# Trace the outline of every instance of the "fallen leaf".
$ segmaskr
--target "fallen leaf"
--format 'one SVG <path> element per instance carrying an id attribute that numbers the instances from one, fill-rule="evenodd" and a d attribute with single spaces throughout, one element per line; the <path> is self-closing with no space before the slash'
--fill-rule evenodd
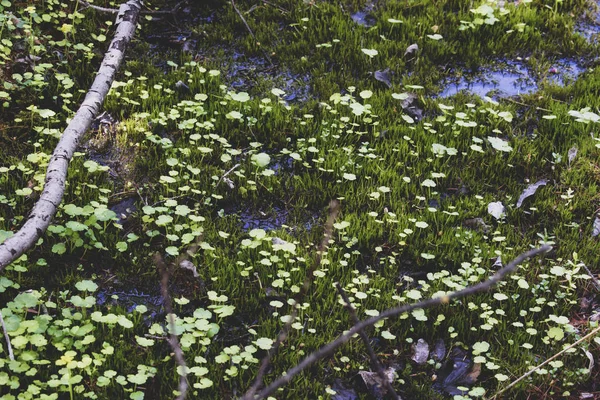
<path id="1" fill-rule="evenodd" d="M 417 343 L 413 344 L 412 347 L 413 354 L 410 358 L 414 361 L 419 365 L 426 363 L 429 356 L 429 344 L 423 339 L 418 339 Z"/>
<path id="2" fill-rule="evenodd" d="M 331 388 L 337 393 L 333 395 L 331 397 L 332 400 L 357 400 L 358 396 L 355 390 L 346 388 L 338 378 L 334 383 Z"/>
<path id="3" fill-rule="evenodd" d="M 497 220 L 505 216 L 505 208 L 502 202 L 492 202 L 488 204 L 488 213 L 492 215 Z"/>
<path id="4" fill-rule="evenodd" d="M 446 355 L 446 347 L 444 342 L 443 339 L 437 339 L 435 343 L 433 351 L 431 353 L 432 358 L 437 361 L 440 361 L 444 359 Z"/>
<path id="5" fill-rule="evenodd" d="M 575 158 L 577 156 L 578 150 L 577 146 L 573 146 L 573 147 L 569 149 L 568 154 L 568 159 L 569 167 L 571 163 Z"/>
<path id="6" fill-rule="evenodd" d="M 196 266 L 190 261 L 188 260 L 184 260 L 179 263 L 181 268 L 190 270 L 191 271 L 192 271 L 194 277 L 199 277 Z"/>
<path id="7" fill-rule="evenodd" d="M 584 352 L 588 358 L 590 362 L 589 361 L 588 367 L 589 373 L 592 373 L 593 368 L 595 364 L 594 358 L 592 354 L 592 353 L 587 350 L 583 349 Z"/>
<path id="8" fill-rule="evenodd" d="M 389 68 L 384 69 L 386 70 L 379 70 L 375 71 L 374 75 L 375 79 L 383 83 L 389 87 L 387 88 L 392 88 L 391 80 L 391 76 Z"/>
<path id="9" fill-rule="evenodd" d="M 404 112 L 405 112 L 413 119 L 418 121 L 422 119 L 423 115 L 423 110 L 419 106 L 419 100 L 418 96 L 414 93 L 405 93 L 402 99 L 401 106 Z"/>
<path id="10" fill-rule="evenodd" d="M 534 195 L 539 187 L 544 186 L 548 183 L 548 180 L 544 179 L 542 179 L 533 184 L 531 184 L 523 191 L 518 200 L 516 206 L 516 208 L 520 208 L 523 203 L 524 200 L 533 195 Z"/>
<path id="11" fill-rule="evenodd" d="M 467 384 L 471 384 L 471 385 L 475 383 L 481 372 L 481 364 L 479 363 L 475 363 L 469 373 L 465 375 L 463 379 L 462 378 L 461 383 Z"/>
<path id="12" fill-rule="evenodd" d="M 466 351 L 460 348 L 454 347 L 446 362 L 439 373 L 439 379 L 435 382 L 433 386 L 435 390 L 446 393 L 452 396 L 463 395 L 467 392 L 458 388 L 470 383 L 466 382 L 477 377 L 479 374 L 474 366 L 471 370 L 472 361 L 469 359 Z"/>
<path id="13" fill-rule="evenodd" d="M 596 215 L 595 220 L 594 218 L 593 226 L 592 237 L 595 237 L 599 235 L 600 233 L 600 215 Z"/>
<path id="14" fill-rule="evenodd" d="M 503 265 L 502 261 L 501 256 L 498 256 L 495 261 L 492 267 L 498 268 L 502 268 L 503 266 Z"/>
<path id="15" fill-rule="evenodd" d="M 416 43 L 414 44 L 410 44 L 412 45 L 408 46 L 404 54 L 404 57 L 416 55 L 417 52 L 419 48 L 417 44 Z"/>
<path id="16" fill-rule="evenodd" d="M 388 390 L 386 384 L 382 380 L 377 372 L 361 371 L 359 373 L 365 385 L 369 391 L 375 398 L 379 399 L 383 399 L 387 393 Z M 395 374 L 395 369 L 390 367 L 384 370 L 384 374 L 389 383 L 393 382 Z"/>

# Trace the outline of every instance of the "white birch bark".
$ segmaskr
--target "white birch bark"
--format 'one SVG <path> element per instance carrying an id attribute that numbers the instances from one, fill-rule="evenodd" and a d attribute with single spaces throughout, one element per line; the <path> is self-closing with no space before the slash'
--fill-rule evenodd
<path id="1" fill-rule="evenodd" d="M 0 271 L 10 264 L 33 246 L 50 224 L 63 197 L 69 163 L 83 135 L 89 128 L 92 122 L 98 114 L 115 77 L 117 71 L 123 59 L 127 45 L 135 33 L 138 17 L 143 0 L 130 0 L 120 6 L 116 21 L 116 31 L 102 62 L 97 75 L 83 102 L 65 130 L 51 157 L 47 170 L 43 192 L 33 208 L 25 223 L 13 236 L 5 240 L 0 246 Z"/>

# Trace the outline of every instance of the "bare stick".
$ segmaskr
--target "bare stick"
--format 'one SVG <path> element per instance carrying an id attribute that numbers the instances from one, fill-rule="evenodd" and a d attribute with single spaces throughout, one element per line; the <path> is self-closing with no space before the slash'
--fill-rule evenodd
<path id="1" fill-rule="evenodd" d="M 299 373 L 319 360 L 329 355 L 339 347 L 351 340 L 354 335 L 358 333 L 363 329 L 376 323 L 381 320 L 395 316 L 416 309 L 424 309 L 449 303 L 450 300 L 470 295 L 479 292 L 486 291 L 501 281 L 517 267 L 521 263 L 527 259 L 550 250 L 551 246 L 546 245 L 539 248 L 528 251 L 520 255 L 485 281 L 453 293 L 412 304 L 403 305 L 386 310 L 374 317 L 362 321 L 334 340 L 306 357 L 298 364 L 257 394 L 254 399 L 263 399 L 275 392 L 279 388 L 287 384 Z"/>
<path id="2" fill-rule="evenodd" d="M 217 183 L 216 185 L 217 187 L 220 183 L 222 181 L 232 172 L 240 166 L 241 164 L 237 163 L 239 164 L 236 164 L 230 169 L 223 174 Z"/>
<path id="3" fill-rule="evenodd" d="M 534 372 L 558 357 L 570 349 L 576 346 L 580 343 L 597 334 L 600 330 L 600 325 L 586 335 L 575 342 L 554 355 L 540 364 L 530 370 L 526 373 L 521 376 L 510 384 L 494 394 L 489 400 L 497 398 L 501 394 L 517 384 L 519 382 L 530 375 Z"/>
<path id="4" fill-rule="evenodd" d="M 78 1 L 86 8 L 90 8 L 100 12 L 109 13 L 118 13 L 119 9 L 107 8 L 98 6 L 91 4 L 86 1 L 82 0 Z"/>
<path id="5" fill-rule="evenodd" d="M 162 256 L 157 252 L 154 256 L 154 261 L 158 268 L 161 275 L 161 294 L 163 298 L 163 303 L 166 310 L 169 321 L 170 333 L 168 342 L 172 349 L 177 363 L 181 368 L 179 385 L 178 389 L 179 393 L 177 400 L 181 400 L 185 399 L 188 388 L 187 373 L 187 368 L 184 356 L 176 334 L 176 328 L 171 299 L 168 289 L 168 284 L 169 276 L 167 267 Z"/>
<path id="6" fill-rule="evenodd" d="M 332 200 L 329 205 L 329 215 L 325 227 L 324 235 L 319 247 L 314 261 L 310 268 L 306 273 L 305 279 L 302 287 L 292 305 L 293 309 L 289 319 L 282 329 L 272 347 L 263 358 L 255 379 L 253 384 L 242 397 L 243 400 L 249 400 L 253 399 L 256 392 L 263 383 L 263 379 L 272 358 L 282 343 L 286 340 L 292 325 L 296 318 L 298 311 L 298 305 L 307 292 L 312 280 L 313 274 L 316 269 L 321 263 L 322 256 L 329 243 L 333 230 L 333 225 L 339 212 L 339 202 Z"/>
<path id="7" fill-rule="evenodd" d="M 78 0 L 85 8 L 90 8 L 100 12 L 116 14 L 120 11 L 117 9 L 102 7 L 94 5 L 84 0 Z M 174 6 L 171 10 L 167 11 L 141 11 L 140 13 L 145 15 L 166 14 L 175 14 L 178 10 L 187 0 L 182 0 Z"/>
<path id="8" fill-rule="evenodd" d="M 237 7 L 235 3 L 235 0 L 231 0 L 231 2 L 232 6 L 242 21 L 257 45 L 260 46 L 260 42 L 258 42 L 258 41 L 252 30 L 244 17 Z M 272 65 L 274 64 L 268 55 L 261 46 L 261 50 L 267 61 Z"/>
<path id="9" fill-rule="evenodd" d="M 386 387 L 388 393 L 392 395 L 395 400 L 402 400 L 400 396 L 395 391 L 392 384 L 386 375 L 380 362 L 371 345 L 370 344 L 369 339 L 364 330 L 360 330 L 359 334 L 366 348 L 370 358 L 372 367 L 377 373 L 380 379 Z M 344 305 L 350 314 L 354 326 L 360 322 L 358 318 L 354 307 L 351 303 L 346 293 L 338 281 L 334 284 L 345 304 Z"/>
<path id="10" fill-rule="evenodd" d="M 68 166 L 82 136 L 88 129 L 99 111 L 110 88 L 125 54 L 126 47 L 134 35 L 138 16 L 141 6 L 141 0 L 130 0 L 120 6 L 116 21 L 116 29 L 114 37 L 107 50 L 95 79 L 86 95 L 85 99 L 61 136 L 48 164 L 43 191 L 24 224 L 14 235 L 0 244 L 0 271 L 30 249 L 49 226 L 63 197 L 67 178 Z"/>
<path id="11" fill-rule="evenodd" d="M 235 0 L 231 0 L 231 3 L 235 11 L 238 15 L 244 24 L 250 34 L 256 43 L 258 43 L 258 42 L 252 30 L 245 19 L 242 14 L 237 7 L 235 3 Z"/>
<path id="12" fill-rule="evenodd" d="M 0 310 L 0 323 L 1 323 L 5 339 L 7 343 L 9 358 L 12 361 L 14 361 L 14 356 L 11 343 L 8 334 L 5 324 L 2 314 L 1 309 Z"/>
<path id="13" fill-rule="evenodd" d="M 600 282 L 585 264 L 583 264 L 584 269 L 586 270 L 592 280 L 593 284 L 594 282 L 594 287 L 598 290 L 600 290 Z"/>

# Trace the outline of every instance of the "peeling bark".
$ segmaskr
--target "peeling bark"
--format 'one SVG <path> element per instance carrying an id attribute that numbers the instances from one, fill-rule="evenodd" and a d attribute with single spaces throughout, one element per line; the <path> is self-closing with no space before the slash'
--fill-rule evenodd
<path id="1" fill-rule="evenodd" d="M 0 272 L 11 263 L 32 247 L 49 226 L 63 197 L 69 163 L 78 145 L 80 139 L 89 128 L 93 120 L 98 114 L 123 59 L 125 50 L 135 32 L 137 19 L 142 5 L 142 0 L 130 0 L 120 6 L 116 21 L 116 29 L 114 37 L 105 55 L 96 77 L 82 104 L 64 132 L 51 157 L 47 170 L 44 188 L 42 193 L 22 227 L 11 237 L 0 244 Z"/>

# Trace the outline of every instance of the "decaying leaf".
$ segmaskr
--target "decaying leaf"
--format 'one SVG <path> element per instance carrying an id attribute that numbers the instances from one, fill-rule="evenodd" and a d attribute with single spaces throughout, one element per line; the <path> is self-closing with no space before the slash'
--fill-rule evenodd
<path id="1" fill-rule="evenodd" d="M 596 215 L 596 216 L 593 223 L 592 237 L 595 237 L 599 235 L 600 233 L 600 215 Z"/>
<path id="2" fill-rule="evenodd" d="M 357 400 L 358 396 L 355 390 L 347 388 L 338 378 L 331 387 L 336 393 L 330 397 L 333 400 Z"/>
<path id="3" fill-rule="evenodd" d="M 502 268 L 503 266 L 503 265 L 502 261 L 501 256 L 498 256 L 495 261 L 492 267 L 497 268 Z"/>
<path id="4" fill-rule="evenodd" d="M 467 384 L 471 385 L 475 383 L 481 372 L 481 364 L 479 363 L 475 363 L 471 369 L 464 377 L 461 381 L 461 383 Z"/>
<path id="5" fill-rule="evenodd" d="M 465 350 L 455 347 L 451 353 L 442 369 L 440 370 L 439 377 L 433 385 L 434 389 L 448 394 L 452 396 L 463 395 L 467 392 L 458 387 L 474 384 L 481 370 L 481 366 L 476 364 L 472 366 L 472 362 Z"/>
<path id="6" fill-rule="evenodd" d="M 404 57 L 417 55 L 416 54 L 419 48 L 417 44 L 416 43 L 414 44 L 410 44 L 412 45 L 408 46 L 405 52 Z"/>
<path id="7" fill-rule="evenodd" d="M 422 119 L 423 115 L 423 111 L 419 105 L 419 100 L 418 96 L 414 93 L 406 93 L 401 103 L 401 106 L 404 112 L 414 119 L 418 121 Z"/>
<path id="8" fill-rule="evenodd" d="M 595 364 L 594 358 L 592 353 L 585 349 L 583 350 L 587 357 L 588 357 L 589 361 L 588 367 L 589 373 L 592 373 L 593 368 Z"/>
<path id="9" fill-rule="evenodd" d="M 505 208 L 502 202 L 492 202 L 488 204 L 488 213 L 494 217 L 496 219 L 501 219 L 504 215 L 505 217 Z"/>
<path id="10" fill-rule="evenodd" d="M 375 79 L 383 83 L 389 87 L 387 88 L 392 88 L 390 70 L 391 69 L 387 68 L 384 70 L 379 70 L 375 71 L 374 76 Z"/>
<path id="11" fill-rule="evenodd" d="M 437 361 L 441 361 L 445 358 L 446 354 L 446 346 L 443 339 L 437 339 L 434 345 L 434 348 L 431 353 L 432 358 Z"/>
<path id="12" fill-rule="evenodd" d="M 183 92 L 189 92 L 190 90 L 189 86 L 182 81 L 180 79 L 177 83 L 176 81 L 175 87 L 178 91 Z"/>
<path id="13" fill-rule="evenodd" d="M 365 385 L 373 396 L 378 399 L 383 399 L 387 393 L 387 387 L 385 383 L 381 379 L 377 372 L 361 371 L 359 373 Z M 384 370 L 384 374 L 389 382 L 393 382 L 396 370 L 391 367 Z"/>
<path id="14" fill-rule="evenodd" d="M 573 147 L 569 149 L 568 154 L 568 158 L 569 168 L 571 164 L 571 163 L 575 158 L 577 156 L 578 150 L 577 146 L 573 146 Z"/>
<path id="15" fill-rule="evenodd" d="M 417 343 L 413 344 L 412 347 L 413 354 L 410 358 L 414 361 L 419 365 L 426 363 L 428 359 L 429 355 L 429 344 L 423 339 L 418 339 Z"/>
<path id="16" fill-rule="evenodd" d="M 179 263 L 181 268 L 190 270 L 191 271 L 192 271 L 194 277 L 199 277 L 196 266 L 190 261 L 188 260 L 184 260 Z"/>
<path id="17" fill-rule="evenodd" d="M 516 208 L 520 208 L 523 204 L 524 200 L 533 195 L 534 195 L 539 187 L 544 186 L 548 183 L 548 179 L 542 179 L 533 184 L 531 184 L 523 191 L 518 200 L 516 206 Z"/>

